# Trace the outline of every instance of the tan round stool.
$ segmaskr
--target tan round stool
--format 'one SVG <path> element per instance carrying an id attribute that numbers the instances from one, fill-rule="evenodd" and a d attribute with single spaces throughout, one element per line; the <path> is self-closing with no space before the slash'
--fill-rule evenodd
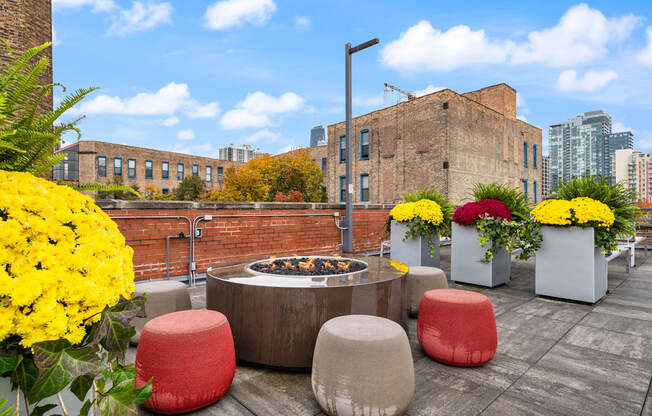
<path id="1" fill-rule="evenodd" d="M 146 294 L 146 318 L 134 318 L 131 323 L 136 327 L 136 335 L 132 337 L 131 342 L 137 344 L 139 340 L 141 332 L 146 322 L 159 316 L 174 312 L 191 309 L 191 301 L 187 285 L 179 281 L 167 280 L 162 280 L 135 284 L 135 296 Z"/>
<path id="2" fill-rule="evenodd" d="M 312 386 L 314 394 L 322 410 L 329 415 L 345 416 L 362 415 L 400 415 L 404 413 L 413 397 L 415 385 L 413 360 L 407 335 L 400 325 L 388 319 L 369 315 L 348 315 L 331 319 L 321 327 L 315 347 L 312 371 Z"/>
<path id="3" fill-rule="evenodd" d="M 409 268 L 407 279 L 408 301 L 409 315 L 415 318 L 418 314 L 419 306 L 422 297 L 425 292 L 435 289 L 444 289 L 448 288 L 447 278 L 443 270 L 438 268 L 421 266 L 414 266 Z"/>

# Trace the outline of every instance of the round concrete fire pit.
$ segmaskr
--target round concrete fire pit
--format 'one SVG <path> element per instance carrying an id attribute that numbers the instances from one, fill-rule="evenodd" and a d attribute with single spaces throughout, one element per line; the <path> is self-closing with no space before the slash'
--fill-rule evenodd
<path id="1" fill-rule="evenodd" d="M 234 339 L 237 359 L 276 367 L 299 368 L 311 368 L 314 348 L 319 330 L 324 322 L 338 316 L 353 314 L 373 315 L 388 318 L 406 327 L 407 318 L 405 273 L 392 267 L 389 260 L 377 257 L 353 256 L 349 258 L 318 256 L 298 256 L 263 260 L 234 266 L 209 269 L 207 273 L 207 308 L 219 311 L 226 316 L 230 323 Z M 295 270 L 302 262 L 305 275 L 281 273 L 275 270 L 270 273 L 268 269 L 275 262 L 274 270 L 283 262 L 294 273 L 301 273 Z M 330 269 L 338 263 L 344 268 L 348 267 L 351 271 Z M 316 269 L 324 263 L 331 263 L 323 270 Z"/>

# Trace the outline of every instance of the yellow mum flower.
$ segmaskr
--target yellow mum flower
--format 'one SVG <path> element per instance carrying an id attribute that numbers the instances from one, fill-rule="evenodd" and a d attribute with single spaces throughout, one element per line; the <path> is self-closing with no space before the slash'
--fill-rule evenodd
<path id="1" fill-rule="evenodd" d="M 592 222 L 598 223 L 598 226 L 604 227 L 608 227 L 612 225 L 615 219 L 613 212 L 606 204 L 588 197 L 581 197 L 570 200 L 545 200 L 534 208 L 530 213 L 538 223 L 550 225 L 575 225 L 584 224 Z"/>
<path id="2" fill-rule="evenodd" d="M 88 197 L 68 187 L 61 186 L 25 173 L 0 171 L 0 283 L 0 341 L 13 335 L 20 336 L 22 346 L 28 347 L 37 342 L 66 338 L 73 344 L 81 342 L 86 332 L 86 326 L 97 320 L 105 306 L 115 304 L 121 295 L 129 299 L 134 290 L 132 256 L 134 251 L 127 246 L 115 223 Z"/>
<path id="3" fill-rule="evenodd" d="M 433 225 L 440 225 L 443 221 L 444 217 L 440 205 L 431 200 L 423 199 L 416 202 L 408 202 L 396 205 L 390 212 L 389 214 L 392 219 L 399 222 L 411 222 L 415 217 L 419 217 L 422 221 L 427 222 Z"/>

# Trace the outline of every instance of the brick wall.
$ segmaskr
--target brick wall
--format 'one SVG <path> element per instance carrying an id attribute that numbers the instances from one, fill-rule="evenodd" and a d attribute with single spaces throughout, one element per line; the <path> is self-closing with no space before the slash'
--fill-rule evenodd
<path id="1" fill-rule="evenodd" d="M 15 55 L 21 54 L 30 48 L 52 41 L 51 0 L 0 0 L 0 38 L 7 42 Z M 52 48 L 50 47 L 40 53 L 37 58 L 44 56 L 49 59 L 50 65 L 41 80 L 41 84 L 52 84 Z M 52 107 L 52 94 L 50 96 L 43 98 L 41 106 L 42 111 L 50 111 Z M 0 64 L 6 63 L 10 58 L 4 47 L 0 45 Z"/>
<path id="2" fill-rule="evenodd" d="M 341 231 L 336 227 L 333 213 L 338 212 L 341 218 L 344 214 L 344 205 L 337 204 L 283 203 L 202 203 L 167 201 L 118 201 L 111 200 L 97 202 L 117 223 L 127 242 L 134 250 L 134 267 L 137 280 L 166 277 L 166 236 L 190 233 L 188 222 L 183 219 L 120 219 L 119 216 L 185 216 L 191 220 L 201 215 L 213 215 L 213 220 L 199 222 L 204 236 L 195 240 L 195 254 L 196 270 L 198 274 L 204 273 L 208 267 L 272 255 L 315 254 L 327 254 L 340 253 L 338 246 L 341 242 Z M 391 205 L 354 205 L 354 252 L 361 253 L 377 251 L 383 236 L 385 222 Z M 170 240 L 170 276 L 186 276 L 189 269 L 189 238 Z"/>

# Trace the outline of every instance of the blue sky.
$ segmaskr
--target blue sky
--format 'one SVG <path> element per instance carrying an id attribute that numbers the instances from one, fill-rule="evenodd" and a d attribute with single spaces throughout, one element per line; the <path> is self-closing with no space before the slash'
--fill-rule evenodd
<path id="1" fill-rule="evenodd" d="M 422 93 L 446 86 L 460 93 L 506 81 L 519 92 L 518 116 L 543 129 L 545 144 L 548 124 L 566 120 L 580 112 L 602 109 L 612 114 L 614 130 L 633 129 L 636 149 L 652 152 L 652 1 L 541 2 L 481 1 L 454 2 L 247 0 L 202 1 L 198 0 L 53 0 L 54 50 L 54 79 L 70 89 L 94 85 L 102 88 L 73 111 L 88 116 L 80 125 L 85 140 L 100 140 L 216 157 L 219 146 L 247 143 L 271 153 L 309 144 L 309 130 L 315 124 L 327 125 L 344 119 L 344 92 L 343 49 L 346 42 L 356 44 L 378 36 L 380 44 L 353 56 L 354 116 L 397 102 L 401 98 L 395 93 L 383 93 L 385 81 L 411 92 Z"/>

